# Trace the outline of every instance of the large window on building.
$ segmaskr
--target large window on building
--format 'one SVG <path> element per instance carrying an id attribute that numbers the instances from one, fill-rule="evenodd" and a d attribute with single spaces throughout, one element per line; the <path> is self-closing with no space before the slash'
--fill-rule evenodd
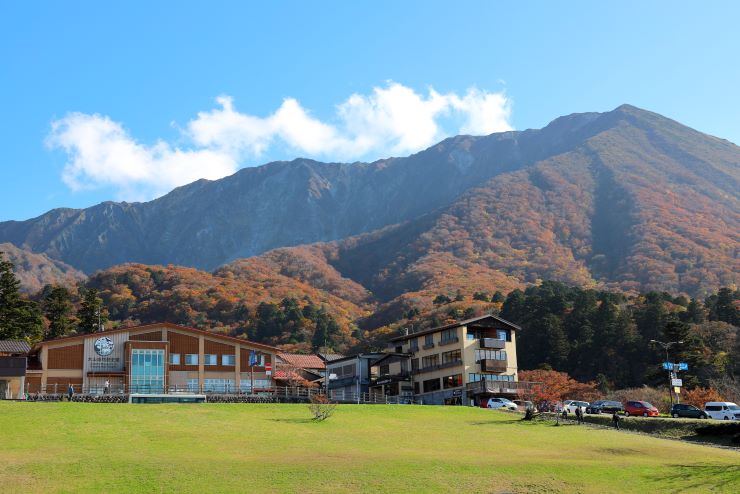
<path id="1" fill-rule="evenodd" d="M 225 366 L 234 366 L 235 364 L 235 355 L 222 355 L 222 365 Z"/>
<path id="2" fill-rule="evenodd" d="M 180 354 L 178 353 L 170 353 L 169 356 L 169 363 L 173 365 L 179 365 L 180 363 Z"/>
<path id="3" fill-rule="evenodd" d="M 164 393 L 165 357 L 165 351 L 162 349 L 132 349 L 131 358 L 131 378 L 130 383 L 131 391 L 135 393 Z"/>
<path id="4" fill-rule="evenodd" d="M 439 363 L 439 357 L 438 353 L 433 355 L 427 356 L 422 358 L 422 368 L 427 368 L 437 366 Z"/>
<path id="5" fill-rule="evenodd" d="M 433 347 L 434 345 L 434 335 L 432 334 L 428 334 L 426 335 L 425 336 L 425 347 Z"/>
<path id="6" fill-rule="evenodd" d="M 416 372 L 419 368 L 419 358 L 415 358 L 411 360 L 411 366 L 412 372 Z"/>
<path id="7" fill-rule="evenodd" d="M 445 389 L 459 387 L 463 385 L 462 378 L 462 374 L 457 374 L 455 375 L 447 376 L 442 379 L 443 383 L 443 386 Z"/>
<path id="8" fill-rule="evenodd" d="M 507 355 L 505 350 L 475 350 L 475 354 L 476 362 L 480 362 L 482 360 L 499 360 L 503 361 L 507 360 Z"/>
<path id="9" fill-rule="evenodd" d="M 456 341 L 458 339 L 457 336 L 457 331 L 456 327 L 451 329 L 443 330 L 440 334 L 440 343 L 444 343 Z"/>
<path id="10" fill-rule="evenodd" d="M 409 350 L 412 352 L 417 352 L 419 348 L 419 345 L 418 338 L 412 338 L 409 343 L 410 347 Z"/>
<path id="11" fill-rule="evenodd" d="M 209 366 L 214 366 L 218 365 L 218 355 L 214 354 L 205 354 L 204 357 L 204 365 Z"/>
<path id="12" fill-rule="evenodd" d="M 185 357 L 185 365 L 198 365 L 198 354 L 186 354 Z"/>
<path id="13" fill-rule="evenodd" d="M 462 359 L 462 354 L 460 349 L 441 353 L 442 360 L 442 364 L 449 364 L 455 362 L 460 362 Z"/>
<path id="14" fill-rule="evenodd" d="M 423 381 L 423 392 L 426 393 L 441 390 L 440 381 L 439 377 L 434 379 L 432 379 Z"/>

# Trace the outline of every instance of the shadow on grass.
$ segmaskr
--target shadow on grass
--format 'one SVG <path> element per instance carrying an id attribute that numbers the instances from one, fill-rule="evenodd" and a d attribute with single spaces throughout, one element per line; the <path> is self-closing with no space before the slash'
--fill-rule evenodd
<path id="1" fill-rule="evenodd" d="M 670 471 L 649 475 L 650 480 L 672 487 L 676 493 L 690 490 L 721 490 L 729 492 L 740 492 L 740 465 L 714 465 L 698 464 L 688 465 L 684 464 L 674 466 Z"/>
<path id="2" fill-rule="evenodd" d="M 301 418 L 289 419 L 273 418 L 271 419 L 267 419 L 267 420 L 275 422 L 301 424 L 312 423 L 316 422 L 316 421 L 310 418 Z"/>
<path id="3" fill-rule="evenodd" d="M 466 423 L 469 425 L 477 426 L 496 425 L 501 425 L 520 424 L 525 423 L 520 419 L 510 419 L 506 420 L 502 420 L 480 421 L 470 421 Z"/>

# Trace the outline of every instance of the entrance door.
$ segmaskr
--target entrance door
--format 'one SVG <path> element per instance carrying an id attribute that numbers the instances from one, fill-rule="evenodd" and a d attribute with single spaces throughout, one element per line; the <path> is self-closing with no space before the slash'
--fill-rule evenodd
<path id="1" fill-rule="evenodd" d="M 132 393 L 156 394 L 160 394 L 164 392 L 164 377 L 165 373 L 164 368 L 164 350 L 158 349 L 132 349 L 131 354 L 131 364 L 130 389 Z"/>

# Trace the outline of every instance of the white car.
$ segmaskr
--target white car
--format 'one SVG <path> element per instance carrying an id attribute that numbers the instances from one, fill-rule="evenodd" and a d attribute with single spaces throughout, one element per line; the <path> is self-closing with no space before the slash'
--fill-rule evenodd
<path id="1" fill-rule="evenodd" d="M 563 404 L 563 410 L 569 414 L 575 414 L 577 408 L 580 408 L 583 415 L 585 415 L 586 409 L 590 404 L 588 402 L 575 400 L 566 400 Z"/>
<path id="2" fill-rule="evenodd" d="M 740 420 L 740 406 L 732 402 L 707 402 L 705 404 L 704 411 L 709 418 L 719 420 Z"/>
<path id="3" fill-rule="evenodd" d="M 518 406 L 511 401 L 505 398 L 489 398 L 486 407 L 492 409 L 504 408 L 515 411 L 518 410 Z"/>

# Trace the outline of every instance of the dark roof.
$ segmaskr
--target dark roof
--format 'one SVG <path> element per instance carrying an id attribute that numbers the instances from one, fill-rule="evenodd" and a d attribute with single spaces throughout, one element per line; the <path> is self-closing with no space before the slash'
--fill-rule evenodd
<path id="1" fill-rule="evenodd" d="M 370 365 L 375 366 L 386 360 L 394 358 L 403 359 L 411 358 L 412 355 L 409 353 L 397 353 L 393 352 L 395 353 L 389 353 L 385 355 L 377 360 L 376 360 Z"/>
<path id="2" fill-rule="evenodd" d="M 371 359 L 384 357 L 386 354 L 386 352 L 372 352 L 368 353 L 361 353 L 342 357 L 327 363 L 330 365 L 332 365 L 338 362 L 346 361 L 361 358 Z"/>
<path id="3" fill-rule="evenodd" d="M 491 318 L 508 326 L 512 329 L 520 330 L 522 328 L 498 316 L 491 314 L 480 316 L 450 324 L 408 334 L 409 335 L 404 335 L 393 338 L 389 341 L 402 341 L 419 336 L 437 332 L 442 330 L 455 328 L 457 327 L 464 326 L 487 319 Z"/>
<path id="4" fill-rule="evenodd" d="M 26 354 L 30 351 L 30 345 L 24 340 L 0 340 L 0 353 Z"/>
<path id="5" fill-rule="evenodd" d="M 198 333 L 210 337 L 240 343 L 267 350 L 277 353 L 279 349 L 272 346 L 254 342 L 244 339 L 221 334 L 201 329 L 189 327 L 167 322 L 155 323 L 136 326 L 123 327 L 104 331 L 97 333 L 92 333 L 92 335 L 106 335 L 119 332 L 152 328 L 163 327 L 173 329 L 177 329 L 194 333 Z M 91 334 L 83 334 L 42 341 L 34 346 L 34 350 L 46 344 L 61 341 L 80 339 L 91 336 Z"/>
<path id="6" fill-rule="evenodd" d="M 326 362 L 332 362 L 332 361 L 341 359 L 345 357 L 345 355 L 336 353 L 318 353 L 317 355 L 321 358 Z"/>

